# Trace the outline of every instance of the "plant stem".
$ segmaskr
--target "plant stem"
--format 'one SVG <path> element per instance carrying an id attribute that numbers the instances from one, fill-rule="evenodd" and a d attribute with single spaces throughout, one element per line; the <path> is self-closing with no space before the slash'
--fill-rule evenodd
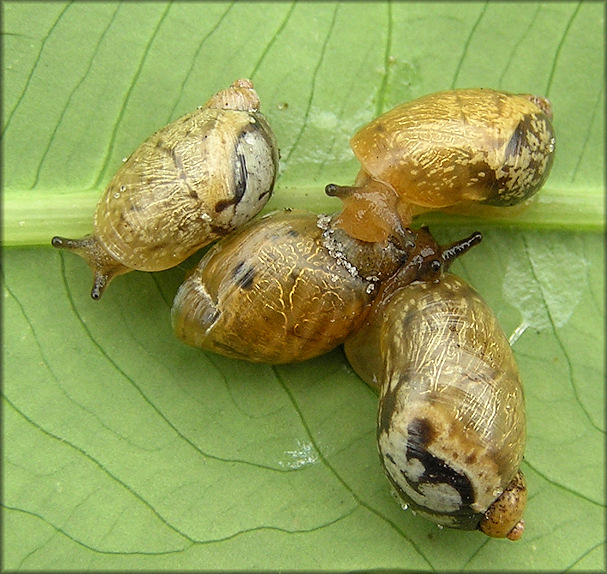
<path id="1" fill-rule="evenodd" d="M 94 210 L 101 192 L 92 191 L 67 193 L 42 193 L 34 191 L 22 192 L 9 191 L 5 193 L 3 205 L 3 246 L 43 245 L 50 244 L 50 238 L 55 235 L 78 237 L 91 233 Z M 502 217 L 482 218 L 434 212 L 420 216 L 419 221 L 436 226 L 480 225 L 484 227 L 502 227 L 528 229 L 566 229 L 574 231 L 603 231 L 605 226 L 603 194 L 592 191 L 545 189 L 538 196 L 538 200 L 523 212 L 513 217 Z M 285 208 L 298 208 L 318 212 L 334 212 L 340 209 L 339 201 L 326 195 L 316 186 L 283 187 L 279 186 L 264 212 Z"/>

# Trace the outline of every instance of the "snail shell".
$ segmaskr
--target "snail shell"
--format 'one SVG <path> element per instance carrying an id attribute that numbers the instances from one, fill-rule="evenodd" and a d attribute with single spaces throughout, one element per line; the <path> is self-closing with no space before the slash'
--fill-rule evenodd
<path id="1" fill-rule="evenodd" d="M 250 80 L 242 79 L 215 95 L 204 106 L 160 129 L 136 149 L 114 175 L 96 209 L 93 234 L 80 240 L 53 237 L 52 246 L 71 250 L 84 258 L 95 273 L 91 296 L 97 300 L 113 277 L 132 270 L 159 271 L 175 266 L 202 247 L 247 222 L 263 208 L 272 193 L 278 166 L 278 150 L 274 134 L 259 109 L 259 99 Z"/>
<path id="2" fill-rule="evenodd" d="M 517 366 L 511 348 L 492 311 L 473 288 L 455 275 L 445 274 L 439 281 L 415 283 L 396 289 L 376 303 L 378 307 L 363 327 L 345 343 L 346 354 L 351 363 L 370 384 L 380 387 L 377 439 L 380 457 L 385 473 L 401 501 L 426 518 L 444 526 L 463 529 L 479 529 L 489 536 L 519 539 L 524 529 L 522 516 L 526 502 L 526 486 L 520 469 L 526 438 L 524 397 Z M 372 357 L 372 367 L 357 369 Z"/>
<path id="3" fill-rule="evenodd" d="M 327 352 L 343 342 L 362 322 L 382 282 L 397 273 L 401 285 L 419 278 L 433 277 L 437 270 L 434 264 L 439 247 L 427 229 L 392 236 L 386 246 L 355 240 L 333 225 L 333 216 L 287 210 L 269 214 L 227 237 L 212 247 L 176 294 L 172 310 L 173 328 L 178 337 L 188 344 L 235 358 L 275 364 L 301 361 Z M 474 243 L 474 239 L 461 241 L 443 252 L 455 256 Z"/>
<path id="4" fill-rule="evenodd" d="M 376 283 L 392 274 L 407 256 L 408 252 L 392 241 L 384 248 L 376 244 L 367 244 L 351 239 L 341 230 L 333 230 L 330 217 L 297 210 L 286 210 L 269 214 L 251 223 L 213 246 L 180 288 L 175 298 L 172 310 L 173 327 L 178 337 L 188 344 L 235 358 L 274 364 L 301 361 L 324 353 L 339 345 L 360 322 L 374 297 Z M 404 238 L 404 244 L 411 247 L 412 242 Z"/>
<path id="5" fill-rule="evenodd" d="M 555 143 L 550 102 L 544 98 L 525 94 L 519 95 L 486 89 L 461 89 L 430 94 L 398 106 L 375 119 L 356 133 L 351 140 L 351 148 L 362 166 L 354 187 L 347 187 L 331 184 L 326 188 L 327 194 L 340 197 L 345 203 L 339 224 L 353 236 L 367 241 L 381 241 L 386 232 L 386 224 L 397 212 L 403 226 L 407 226 L 415 214 L 425 211 L 456 206 L 465 212 L 476 205 L 505 207 L 520 204 L 534 195 L 546 181 L 553 162 Z"/>

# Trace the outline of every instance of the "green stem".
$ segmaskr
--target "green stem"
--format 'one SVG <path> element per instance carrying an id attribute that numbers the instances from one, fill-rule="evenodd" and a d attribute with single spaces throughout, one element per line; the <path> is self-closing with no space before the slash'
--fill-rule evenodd
<path id="1" fill-rule="evenodd" d="M 50 245 L 50 239 L 55 235 L 64 235 L 72 237 L 80 237 L 92 232 L 94 210 L 101 192 L 92 191 L 69 193 L 42 193 L 34 191 L 6 191 L 3 200 L 3 246 Z M 561 190 L 548 188 L 541 191 L 536 202 L 524 212 L 515 217 L 482 219 L 441 213 L 431 213 L 420 216 L 419 221 L 434 226 L 465 226 L 502 227 L 526 229 L 560 229 L 576 231 L 603 231 L 605 227 L 605 210 L 603 193 L 586 190 Z M 264 212 L 287 207 L 306 209 L 317 212 L 334 212 L 340 209 L 339 199 L 327 197 L 319 186 L 280 187 L 280 181 L 274 195 Z"/>

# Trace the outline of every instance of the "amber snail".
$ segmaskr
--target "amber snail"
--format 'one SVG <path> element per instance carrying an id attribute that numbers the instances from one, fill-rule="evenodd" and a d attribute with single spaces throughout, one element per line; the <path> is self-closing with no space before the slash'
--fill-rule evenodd
<path id="1" fill-rule="evenodd" d="M 527 497 L 525 481 L 519 469 L 523 457 L 526 435 L 524 397 L 517 366 L 511 348 L 492 311 L 473 288 L 461 279 L 448 272 L 438 280 L 413 283 L 403 286 L 386 284 L 386 297 L 380 294 L 365 324 L 345 344 L 346 356 L 359 375 L 375 388 L 380 388 L 377 440 L 381 463 L 397 497 L 403 506 L 442 526 L 463 529 L 478 529 L 489 536 L 519 540 L 524 530 L 523 514 Z"/>
<path id="2" fill-rule="evenodd" d="M 297 362 L 326 353 L 340 344 L 360 325 L 376 295 L 381 282 L 398 272 L 401 282 L 412 281 L 426 271 L 426 258 L 419 254 L 435 243 L 428 230 L 412 231 L 392 235 L 386 246 L 355 240 L 333 225 L 333 216 L 313 214 L 302 210 L 284 210 L 266 215 L 218 242 L 206 254 L 178 291 L 171 312 L 174 331 L 179 338 L 190 345 L 235 358 L 275 364 Z"/>
<path id="3" fill-rule="evenodd" d="M 278 166 L 278 148 L 271 128 L 259 110 L 259 98 L 250 80 L 242 79 L 214 95 L 205 105 L 159 130 L 137 148 L 114 175 L 97 206 L 93 234 L 78 240 L 56 237 L 51 240 L 53 246 L 70 250 L 83 257 L 94 272 L 94 281 L 91 296 L 98 300 L 113 277 L 133 270 L 158 271 L 173 267 L 210 242 L 229 233 L 255 216 L 264 206 L 272 193 Z"/>
<path id="4" fill-rule="evenodd" d="M 328 184 L 325 193 L 341 198 L 344 204 L 338 223 L 352 236 L 365 241 L 384 241 L 391 227 L 409 225 L 413 216 L 428 210 L 449 208 L 486 215 L 493 205 L 502 208 L 524 203 L 538 191 L 548 177 L 554 158 L 555 142 L 550 101 L 544 98 L 525 94 L 519 95 L 487 89 L 461 89 L 430 94 L 398 106 L 375 119 L 356 133 L 351 140 L 351 148 L 362 166 L 353 187 Z"/>

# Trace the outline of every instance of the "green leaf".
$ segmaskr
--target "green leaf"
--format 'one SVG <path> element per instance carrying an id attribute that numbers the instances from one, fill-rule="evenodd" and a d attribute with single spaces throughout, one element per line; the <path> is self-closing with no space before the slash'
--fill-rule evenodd
<path id="1" fill-rule="evenodd" d="M 457 569 L 605 569 L 604 451 L 604 6 L 599 3 L 217 3 L 4 2 L 2 6 L 3 78 L 3 440 L 2 546 L 4 569 L 286 570 Z M 529 432 L 524 468 L 530 489 L 525 535 L 520 542 L 489 540 L 479 533 L 441 530 L 393 502 L 374 447 L 377 396 L 352 373 L 340 349 L 302 364 L 276 367 L 235 361 L 184 346 L 172 334 L 168 312 L 178 286 L 199 256 L 172 270 L 153 274 L 133 273 L 117 278 L 99 303 L 89 299 L 91 274 L 81 259 L 45 247 L 53 234 L 75 236 L 91 232 L 94 206 L 120 161 L 156 129 L 194 108 L 238 77 L 252 77 L 282 150 L 281 173 L 269 210 L 285 206 L 332 212 L 338 205 L 322 193 L 325 183 L 350 183 L 358 170 L 347 141 L 359 126 L 396 104 L 430 92 L 454 87 L 481 86 L 549 96 L 555 111 L 558 156 L 547 184 L 533 208 L 508 222 L 437 216 L 429 218 L 441 243 L 456 239 L 478 227 L 486 239 L 452 268 L 479 289 L 511 337 L 525 386 Z"/>

